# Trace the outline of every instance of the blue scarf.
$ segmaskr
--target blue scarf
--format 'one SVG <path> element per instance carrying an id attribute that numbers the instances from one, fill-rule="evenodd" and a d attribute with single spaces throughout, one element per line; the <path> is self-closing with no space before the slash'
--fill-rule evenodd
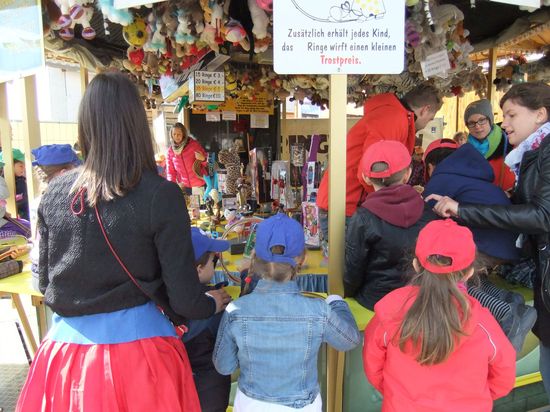
<path id="1" fill-rule="evenodd" d="M 470 134 L 468 136 L 468 142 L 480 153 L 485 157 L 489 149 L 489 140 L 486 138 L 481 141 L 477 139 Z"/>

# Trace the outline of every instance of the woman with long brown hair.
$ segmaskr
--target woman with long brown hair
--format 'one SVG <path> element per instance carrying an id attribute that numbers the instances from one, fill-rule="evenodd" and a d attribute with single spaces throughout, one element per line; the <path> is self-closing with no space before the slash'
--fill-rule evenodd
<path id="1" fill-rule="evenodd" d="M 188 318 L 206 318 L 223 309 L 230 299 L 224 291 L 206 291 L 198 280 L 191 241 L 189 219 L 182 192 L 178 187 L 157 175 L 150 130 L 137 89 L 126 76 L 116 73 L 98 74 L 91 82 L 81 102 L 78 121 L 79 142 L 85 159 L 82 167 L 59 176 L 51 182 L 41 201 L 38 213 L 38 229 L 41 239 L 39 254 L 39 285 L 47 304 L 54 312 L 51 329 L 37 352 L 17 406 L 17 411 L 66 411 L 70 410 L 125 411 L 129 410 L 196 411 L 200 409 L 185 349 L 168 318 L 175 324 L 181 324 Z"/>

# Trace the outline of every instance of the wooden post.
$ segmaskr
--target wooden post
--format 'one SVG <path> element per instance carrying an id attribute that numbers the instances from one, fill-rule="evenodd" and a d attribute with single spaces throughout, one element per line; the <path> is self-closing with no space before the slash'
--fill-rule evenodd
<path id="1" fill-rule="evenodd" d="M 288 141 L 288 137 L 287 112 L 287 103 L 286 98 L 284 98 L 280 107 L 282 108 L 281 121 L 281 137 L 280 142 L 285 142 Z M 276 159 L 282 159 L 282 143 L 279 145 L 280 149 L 277 155 Z"/>
<path id="2" fill-rule="evenodd" d="M 3 158 L 5 163 L 4 168 L 4 175 L 10 195 L 7 200 L 6 211 L 13 216 L 17 215 L 15 196 L 15 184 L 13 168 L 12 151 L 12 138 L 11 136 L 12 132 L 8 116 L 7 99 L 7 90 L 6 83 L 0 83 L 0 140 L 3 153 Z"/>
<path id="3" fill-rule="evenodd" d="M 84 93 L 86 90 L 87 86 L 89 82 L 89 74 L 88 70 L 84 67 L 80 66 L 80 75 L 81 91 L 81 95 L 84 95 Z"/>
<path id="4" fill-rule="evenodd" d="M 489 61 L 488 76 L 488 80 L 487 99 L 491 102 L 491 106 L 494 107 L 494 101 L 496 93 L 496 89 L 493 83 L 496 77 L 497 61 L 497 57 L 498 53 L 496 48 L 491 48 L 489 51 Z"/>
<path id="5" fill-rule="evenodd" d="M 346 112 L 347 102 L 347 75 L 330 75 L 330 123 L 329 148 L 329 238 L 328 285 L 329 293 L 343 295 L 343 279 L 345 244 L 345 232 L 346 180 L 346 138 L 347 130 L 346 126 L 347 116 Z M 343 382 L 343 366 L 344 356 L 331 348 L 327 348 L 327 412 L 341 412 L 342 408 Z"/>
<path id="6" fill-rule="evenodd" d="M 30 201 L 39 195 L 39 184 L 38 180 L 34 175 L 32 167 L 32 155 L 31 150 L 41 145 L 40 126 L 37 108 L 38 106 L 36 88 L 36 78 L 34 75 L 26 77 L 22 80 L 23 84 L 22 114 L 23 148 L 25 156 L 25 167 L 26 171 L 28 199 Z"/>

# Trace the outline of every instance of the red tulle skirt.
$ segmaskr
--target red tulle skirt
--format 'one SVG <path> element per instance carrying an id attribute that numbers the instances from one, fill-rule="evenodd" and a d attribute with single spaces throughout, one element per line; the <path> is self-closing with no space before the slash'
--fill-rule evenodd
<path id="1" fill-rule="evenodd" d="M 126 343 L 86 345 L 56 342 L 46 339 L 41 345 L 33 361 L 26 381 L 19 398 L 16 410 L 24 412 L 50 411 L 55 412 L 77 411 L 82 412 L 150 412 L 154 411 L 171 412 L 200 412 L 200 407 L 187 354 L 182 342 L 174 337 L 154 337 Z"/>

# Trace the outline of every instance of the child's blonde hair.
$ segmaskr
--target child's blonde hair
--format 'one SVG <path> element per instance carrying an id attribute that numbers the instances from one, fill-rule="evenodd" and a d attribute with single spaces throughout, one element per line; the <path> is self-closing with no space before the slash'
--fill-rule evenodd
<path id="1" fill-rule="evenodd" d="M 301 255 L 295 258 L 297 263 L 295 267 L 288 263 L 270 262 L 265 260 L 257 256 L 255 252 L 252 253 L 248 277 L 250 278 L 255 277 L 279 282 L 283 282 L 294 279 L 299 271 L 305 256 L 305 248 Z M 271 248 L 271 252 L 275 255 L 281 255 L 285 252 L 283 246 L 276 245 Z M 249 293 L 249 284 L 248 282 L 244 285 L 242 295 L 245 295 Z"/>
<path id="2" fill-rule="evenodd" d="M 421 365 L 435 365 L 443 362 L 451 355 L 460 339 L 464 335 L 463 326 L 470 316 L 470 308 L 468 300 L 464 293 L 459 289 L 458 283 L 464 281 L 471 271 L 472 265 L 462 270 L 446 274 L 433 273 L 421 267 L 419 273 L 412 279 L 411 284 L 419 287 L 419 291 L 415 301 L 406 313 L 399 330 L 398 344 L 401 351 L 405 352 L 407 345 L 412 342 L 412 349 L 419 352 L 416 359 Z M 433 255 L 428 258 L 431 264 L 442 266 L 447 266 L 451 263 L 448 257 Z"/>

